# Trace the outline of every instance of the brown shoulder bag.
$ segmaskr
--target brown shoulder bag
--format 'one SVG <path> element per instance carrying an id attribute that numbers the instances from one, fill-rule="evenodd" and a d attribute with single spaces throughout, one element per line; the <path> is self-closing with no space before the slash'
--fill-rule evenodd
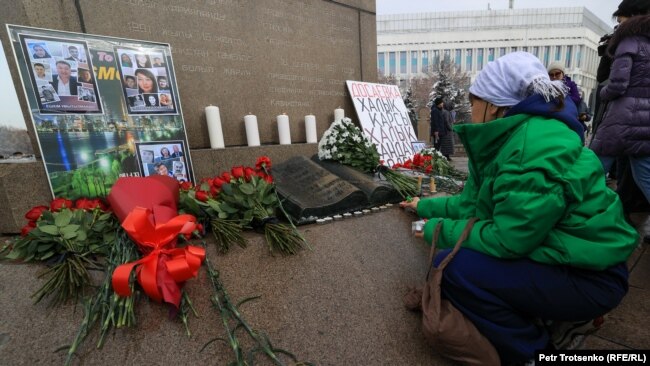
<path id="1" fill-rule="evenodd" d="M 441 229 L 441 222 L 436 226 L 429 258 L 429 271 L 423 290 L 413 289 L 405 295 L 404 300 L 406 307 L 414 310 L 421 309 L 423 314 L 422 322 L 423 326 L 423 333 L 427 341 L 437 352 L 446 357 L 466 365 L 485 365 L 496 366 L 500 365 L 499 355 L 488 339 L 479 332 L 471 321 L 467 318 L 447 300 L 441 298 L 441 282 L 444 269 L 456 254 L 467 237 L 477 219 L 473 218 L 468 223 L 453 249 L 436 269 L 433 265 L 435 248 Z"/>

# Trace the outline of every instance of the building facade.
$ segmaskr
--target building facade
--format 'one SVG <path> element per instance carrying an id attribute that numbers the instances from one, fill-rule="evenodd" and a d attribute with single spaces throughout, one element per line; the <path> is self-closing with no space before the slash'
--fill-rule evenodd
<path id="1" fill-rule="evenodd" d="M 385 15 L 377 16 L 377 63 L 379 75 L 395 75 L 398 79 L 406 81 L 424 75 L 424 71 L 434 68 L 443 60 L 450 62 L 473 79 L 486 63 L 510 52 L 525 51 L 535 54 L 546 67 L 552 62 L 559 61 L 565 65 L 566 72 L 584 92 L 585 101 L 591 101 L 597 85 L 596 72 L 599 60 L 597 49 L 600 37 L 611 32 L 612 28 L 585 7 L 568 7 L 564 8 L 516 9 Z"/>

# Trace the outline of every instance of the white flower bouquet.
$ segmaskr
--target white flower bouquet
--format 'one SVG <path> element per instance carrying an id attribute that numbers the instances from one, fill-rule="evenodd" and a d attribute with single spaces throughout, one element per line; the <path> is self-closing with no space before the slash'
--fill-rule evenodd
<path id="1" fill-rule="evenodd" d="M 353 124 L 350 118 L 345 118 L 335 121 L 325 132 L 318 145 L 318 154 L 320 160 L 333 160 L 352 167 L 365 173 L 373 173 L 377 172 L 385 176 L 386 178 L 404 198 L 418 194 L 417 182 L 414 178 L 403 175 L 381 164 L 378 151 L 376 147 L 361 131 L 357 126 Z"/>

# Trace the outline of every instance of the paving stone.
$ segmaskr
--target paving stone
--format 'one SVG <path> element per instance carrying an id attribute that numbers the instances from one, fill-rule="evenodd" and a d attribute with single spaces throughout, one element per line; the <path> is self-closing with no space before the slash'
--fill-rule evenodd
<path id="1" fill-rule="evenodd" d="M 628 293 L 620 305 L 609 314 L 606 322 L 597 334 L 603 338 L 622 345 L 635 349 L 650 349 L 650 316 L 650 291 L 634 287 L 631 287 Z"/>

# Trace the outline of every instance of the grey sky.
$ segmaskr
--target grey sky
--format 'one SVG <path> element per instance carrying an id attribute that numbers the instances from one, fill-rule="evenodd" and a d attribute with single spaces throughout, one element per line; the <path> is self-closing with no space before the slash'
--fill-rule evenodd
<path id="1" fill-rule="evenodd" d="M 491 9 L 495 10 L 500 9 L 507 9 L 509 5 L 509 0 L 396 0 L 376 0 L 377 15 L 408 13 L 453 11 L 468 10 L 487 10 L 489 4 Z M 533 8 L 560 7 L 572 7 L 583 6 L 587 8 L 608 24 L 612 26 L 616 23 L 612 20 L 611 14 L 617 9 L 620 0 L 514 0 L 514 9 Z"/>
<path id="2" fill-rule="evenodd" d="M 2 50 L 2 46 L 0 43 L 0 111 L 3 111 L 0 115 L 0 126 L 9 126 L 23 129 L 27 129 L 24 121 L 15 90 L 9 71 L 6 58 Z M 6 55 L 12 58 L 13 60 L 13 55 Z"/>

